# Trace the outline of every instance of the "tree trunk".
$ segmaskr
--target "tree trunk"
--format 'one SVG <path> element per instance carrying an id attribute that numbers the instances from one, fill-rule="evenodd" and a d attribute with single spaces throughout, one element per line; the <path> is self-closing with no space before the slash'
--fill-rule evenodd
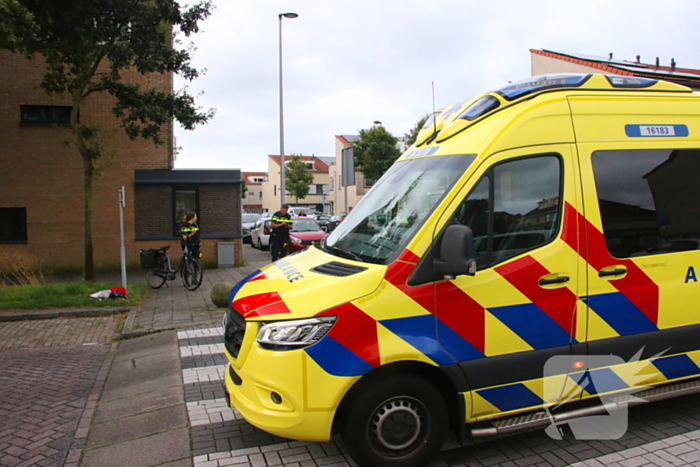
<path id="1" fill-rule="evenodd" d="M 85 281 L 96 282 L 94 266 L 92 235 L 93 193 L 94 159 L 95 155 L 88 145 L 86 140 L 95 135 L 88 136 L 87 128 L 80 123 L 79 118 L 79 110 L 84 99 L 83 92 L 90 78 L 88 77 L 82 86 L 74 92 L 70 120 L 75 143 L 83 161 L 84 211 L 84 259 L 83 276 Z M 99 60 L 92 72 L 94 75 Z"/>
<path id="2" fill-rule="evenodd" d="M 83 159 L 84 169 L 84 272 L 84 281 L 96 282 L 93 255 L 92 230 L 93 200 L 93 178 L 94 168 L 92 159 L 88 156 L 81 154 Z"/>

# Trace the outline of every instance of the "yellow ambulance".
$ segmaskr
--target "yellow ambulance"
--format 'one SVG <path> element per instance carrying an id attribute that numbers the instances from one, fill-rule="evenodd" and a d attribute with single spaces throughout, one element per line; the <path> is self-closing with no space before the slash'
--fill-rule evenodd
<path id="1" fill-rule="evenodd" d="M 429 119 L 411 146 L 322 244 L 269 265 L 236 284 L 224 320 L 224 341 L 228 362 L 224 381 L 229 402 L 254 426 L 285 438 L 325 441 L 338 432 L 359 466 L 424 466 L 439 450 L 449 429 L 461 434 L 487 435 L 574 419 L 634 401 L 629 394 L 652 400 L 700 391 L 700 319 L 700 215 L 697 180 L 700 175 L 700 96 L 684 86 L 651 79 L 593 74 L 566 74 L 535 77 L 448 107 Z M 618 364 L 594 356 L 616 356 Z"/>

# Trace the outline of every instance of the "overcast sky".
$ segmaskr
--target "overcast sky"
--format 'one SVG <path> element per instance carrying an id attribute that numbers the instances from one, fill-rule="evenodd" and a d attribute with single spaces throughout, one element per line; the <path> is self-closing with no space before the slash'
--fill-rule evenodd
<path id="1" fill-rule="evenodd" d="M 285 153 L 324 156 L 334 156 L 334 135 L 354 134 L 378 120 L 397 137 L 409 131 L 421 117 L 432 111 L 431 82 L 435 84 L 435 100 L 438 108 L 531 76 L 529 48 L 603 56 L 614 53 L 614 58 L 632 61 L 640 54 L 643 62 L 652 64 L 657 56 L 665 66 L 674 58 L 679 67 L 700 68 L 697 21 L 700 16 L 700 0 L 532 0 L 528 1 L 422 0 L 212 0 L 216 8 L 193 40 L 195 48 L 193 63 L 196 68 L 206 68 L 206 75 L 188 84 L 176 78 L 177 89 L 186 85 L 201 107 L 217 109 L 213 121 L 190 132 L 176 127 L 177 145 L 181 147 L 175 168 L 239 168 L 245 171 L 267 171 L 267 154 L 279 154 L 279 13 L 294 12 L 300 15 L 295 19 L 283 19 L 283 50 Z"/>

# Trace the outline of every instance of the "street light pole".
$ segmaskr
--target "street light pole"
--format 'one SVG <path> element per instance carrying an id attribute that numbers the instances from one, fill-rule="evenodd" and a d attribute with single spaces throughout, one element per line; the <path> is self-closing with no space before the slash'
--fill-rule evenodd
<path id="1" fill-rule="evenodd" d="M 280 108 L 280 191 L 281 205 L 285 204 L 285 160 L 284 137 L 283 108 L 283 89 L 282 66 L 282 19 L 283 17 L 291 19 L 297 18 L 298 14 L 289 12 L 278 14 L 279 20 L 279 86 Z"/>

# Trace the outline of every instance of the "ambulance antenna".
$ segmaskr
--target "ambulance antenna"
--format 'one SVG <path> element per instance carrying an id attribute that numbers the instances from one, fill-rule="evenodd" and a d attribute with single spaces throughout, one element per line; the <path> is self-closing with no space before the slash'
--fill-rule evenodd
<path id="1" fill-rule="evenodd" d="M 433 112 L 433 116 L 434 132 L 437 133 L 436 115 L 435 102 L 435 92 L 434 81 L 431 82 L 432 88 L 432 94 Z"/>

